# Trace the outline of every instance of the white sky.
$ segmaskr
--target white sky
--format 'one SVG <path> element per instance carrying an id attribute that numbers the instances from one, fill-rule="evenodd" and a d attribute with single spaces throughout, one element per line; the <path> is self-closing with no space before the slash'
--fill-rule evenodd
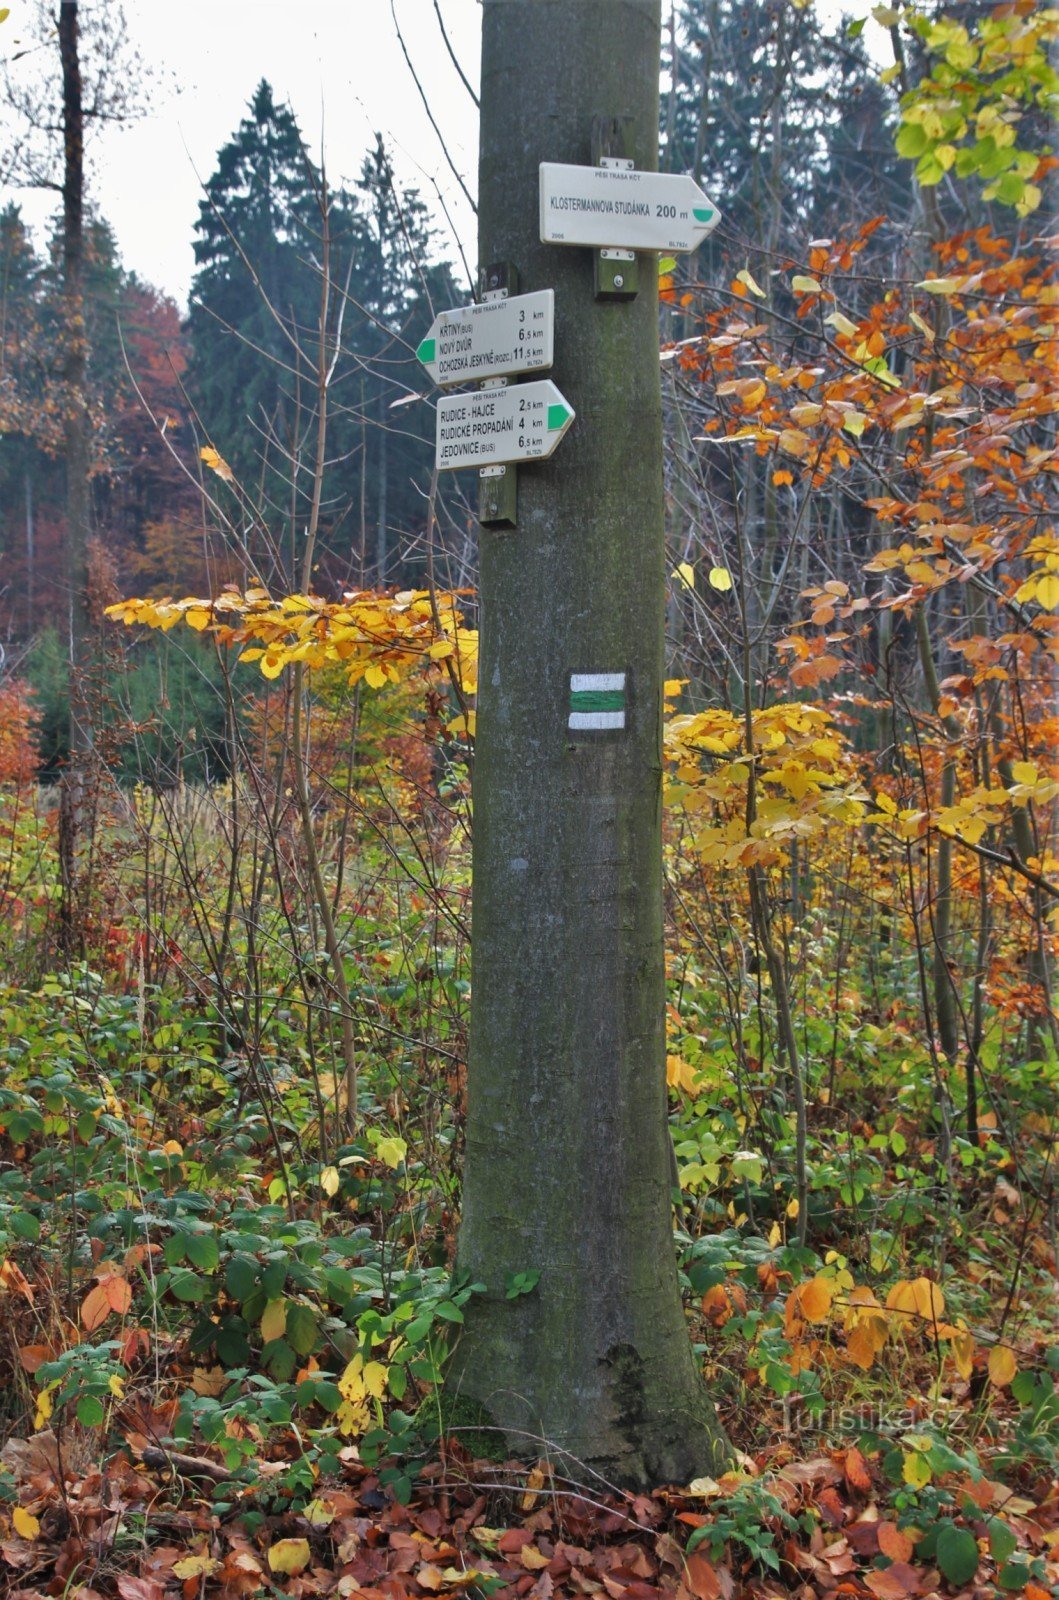
<path id="1" fill-rule="evenodd" d="M 259 79 L 269 79 L 277 101 L 290 103 L 313 155 L 324 149 L 331 181 L 354 181 L 376 131 L 383 131 L 392 149 L 399 181 L 418 185 L 435 216 L 446 255 L 459 268 L 458 251 L 433 190 L 435 180 L 473 269 L 476 231 L 474 215 L 453 177 L 402 54 L 387 0 L 124 0 L 131 35 L 146 61 L 159 69 L 148 115 L 128 128 L 110 128 L 95 137 L 90 169 L 90 200 L 113 227 L 126 266 L 169 294 L 184 308 L 194 266 L 192 243 L 201 187 L 213 169 L 217 152 L 235 131 Z M 431 0 L 393 0 L 402 34 L 451 156 L 473 195 L 477 170 L 477 110 L 451 64 Z M 468 80 L 477 88 L 480 45 L 480 0 L 438 0 L 448 36 Z M 32 0 L 10 0 L 11 16 L 0 28 L 0 54 L 7 55 L 26 37 Z M 17 199 L 28 221 L 41 230 L 55 207 L 55 195 L 0 190 L 0 197 Z M 836 20 L 843 9 L 863 14 L 868 0 L 816 0 L 820 10 Z M 81 0 L 81 9 L 107 9 L 112 0 Z"/>
<path id="2" fill-rule="evenodd" d="M 473 266 L 475 218 L 449 168 L 404 59 L 386 0 L 124 0 L 130 32 L 146 61 L 162 69 L 148 115 L 126 129 L 112 128 L 98 135 L 91 154 L 91 201 L 113 227 L 126 266 L 175 297 L 184 308 L 193 267 L 192 240 L 202 187 L 214 168 L 216 153 L 234 132 L 261 77 L 269 79 L 277 101 L 290 103 L 311 152 L 318 157 L 323 142 L 331 182 L 354 181 L 377 130 L 383 132 L 391 147 L 399 181 L 417 184 L 434 212 L 446 252 L 457 267 L 460 260 L 429 180 L 435 179 Z M 400 29 L 452 158 L 472 194 L 477 187 L 477 112 L 446 51 L 431 0 L 395 0 Z M 446 31 L 468 80 L 477 88 L 480 45 L 479 0 L 439 0 Z M 26 219 L 39 226 L 54 211 L 56 196 L 0 190 L 21 204 Z M 29 0 L 11 0 L 11 16 L 0 29 L 0 48 L 9 55 L 31 12 Z M 82 0 L 82 12 L 90 5 L 106 9 L 107 0 Z"/>

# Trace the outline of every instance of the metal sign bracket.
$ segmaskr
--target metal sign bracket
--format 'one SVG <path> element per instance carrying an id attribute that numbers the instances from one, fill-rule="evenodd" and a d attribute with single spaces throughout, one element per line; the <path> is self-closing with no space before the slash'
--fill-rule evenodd
<path id="1" fill-rule="evenodd" d="M 508 465 L 479 468 L 478 522 L 483 528 L 511 529 L 517 525 L 517 465 Z M 508 298 L 518 292 L 519 276 L 517 267 L 508 260 L 488 264 L 479 271 L 479 291 L 482 301 Z M 480 385 L 482 389 L 506 386 L 507 378 L 487 380 Z"/>
<path id="2" fill-rule="evenodd" d="M 623 302 L 635 298 L 639 287 L 639 271 L 636 252 L 627 250 L 603 249 L 594 252 L 594 295 L 597 300 Z M 619 117 L 596 116 L 592 118 L 591 139 L 592 165 L 627 171 L 634 170 L 634 161 L 625 154 L 625 124 L 628 119 Z"/>

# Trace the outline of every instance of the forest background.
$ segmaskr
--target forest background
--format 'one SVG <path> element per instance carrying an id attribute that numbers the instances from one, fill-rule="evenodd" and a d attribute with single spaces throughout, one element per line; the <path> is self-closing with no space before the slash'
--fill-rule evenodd
<path id="1" fill-rule="evenodd" d="M 1029 4 L 874 7 L 892 65 L 867 54 L 862 26 L 790 0 L 685 0 L 665 10 L 660 163 L 716 193 L 724 221 L 695 258 L 665 262 L 659 321 L 669 556 L 666 868 L 670 1117 L 678 1182 L 676 1241 L 695 1349 L 738 1453 L 730 1472 L 670 1495 L 553 1494 L 547 1461 L 519 1483 L 474 1421 L 442 1412 L 437 1378 L 473 1287 L 453 1279 L 465 1084 L 477 533 L 469 483 L 432 476 L 432 393 L 414 352 L 435 311 L 468 298 L 466 262 L 448 260 L 425 196 L 398 181 L 383 137 L 366 150 L 358 184 L 332 190 L 278 88 L 261 81 L 203 188 L 189 314 L 125 269 L 107 219 L 88 209 L 80 323 L 70 321 L 67 211 L 42 249 L 12 203 L 0 217 L 0 593 L 4 1076 L 0 1091 L 0 1363 L 5 1379 L 0 1555 L 24 1595 L 298 1592 L 482 1593 L 773 1593 L 777 1584 L 900 1598 L 948 1585 L 1050 1594 L 1057 1579 L 1055 829 L 1055 655 L 1059 554 L 1054 528 L 1054 11 Z M 70 585 L 70 418 L 86 419 L 88 524 L 83 593 Z M 71 767 L 85 773 L 85 815 L 65 857 L 57 794 Z"/>

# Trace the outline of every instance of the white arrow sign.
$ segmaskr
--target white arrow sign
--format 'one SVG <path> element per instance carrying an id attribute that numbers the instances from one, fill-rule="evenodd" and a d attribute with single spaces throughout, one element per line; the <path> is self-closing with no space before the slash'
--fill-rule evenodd
<path id="1" fill-rule="evenodd" d="M 554 290 L 548 289 L 504 299 L 491 300 L 439 313 L 416 353 L 437 384 L 448 387 L 470 381 L 542 370 L 552 366 L 554 330 Z"/>
<path id="2" fill-rule="evenodd" d="M 546 458 L 552 454 L 576 415 L 552 381 L 545 380 L 439 398 L 437 405 L 436 463 L 439 470 L 455 470 Z"/>
<path id="3" fill-rule="evenodd" d="M 684 253 L 695 250 L 719 221 L 719 210 L 690 176 L 611 167 L 597 167 L 540 163 L 540 235 L 542 242 L 592 247 Z"/>

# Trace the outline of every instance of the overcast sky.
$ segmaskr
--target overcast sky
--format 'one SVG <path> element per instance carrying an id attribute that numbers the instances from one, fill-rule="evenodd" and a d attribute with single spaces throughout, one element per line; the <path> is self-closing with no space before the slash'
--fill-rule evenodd
<path id="1" fill-rule="evenodd" d="M 90 184 L 93 202 L 115 231 L 125 265 L 185 304 L 193 268 L 192 241 L 202 185 L 214 168 L 216 153 L 234 132 L 261 77 L 271 81 L 277 100 L 289 102 L 314 155 L 324 146 L 331 181 L 354 180 L 377 130 L 388 137 L 400 181 L 416 183 L 433 209 L 453 262 L 459 261 L 433 187 L 435 183 L 473 262 L 475 221 L 433 131 L 398 41 L 388 0 L 178 0 L 124 0 L 131 33 L 145 60 L 160 69 L 147 115 L 126 129 L 111 128 L 95 137 Z M 477 112 L 446 51 L 432 0 L 394 0 L 401 32 L 451 156 L 472 193 L 477 181 Z M 477 87 L 480 43 L 479 0 L 438 0 L 448 37 L 468 79 Z M 31 0 L 10 0 L 12 14 L 0 30 L 0 51 L 9 55 L 34 9 Z M 40 226 L 55 207 L 55 195 L 2 192 L 20 203 L 27 219 Z M 92 6 L 106 11 L 112 0 L 82 0 L 82 12 Z"/>
<path id="2" fill-rule="evenodd" d="M 391 146 L 399 180 L 418 185 L 435 216 L 447 255 L 459 267 L 454 229 L 472 266 L 476 256 L 474 215 L 453 175 L 405 60 L 387 0 L 124 0 L 132 40 L 156 73 L 146 115 L 128 128 L 108 128 L 93 139 L 90 181 L 91 201 L 113 227 L 126 266 L 173 296 L 184 309 L 194 265 L 192 243 L 202 185 L 214 168 L 217 151 L 232 136 L 261 77 L 270 80 L 277 100 L 290 103 L 313 154 L 324 150 L 331 182 L 355 180 L 377 130 L 383 132 Z M 477 111 L 448 55 L 433 0 L 392 0 L 401 33 L 451 157 L 472 194 L 477 186 Z M 480 43 L 480 0 L 437 0 L 449 40 L 467 78 L 477 89 Z M 34 0 L 10 0 L 11 15 L 0 29 L 0 56 L 8 55 L 33 32 L 25 25 L 35 10 Z M 0 190 L 3 199 L 14 198 L 40 233 L 55 207 L 55 195 Z M 868 0 L 817 0 L 818 9 L 836 18 L 844 8 L 863 15 Z M 115 0 L 81 0 L 81 10 L 112 11 Z M 723 175 L 707 174 L 713 181 L 723 208 Z M 33 59 L 14 65 L 13 71 L 35 71 Z"/>

